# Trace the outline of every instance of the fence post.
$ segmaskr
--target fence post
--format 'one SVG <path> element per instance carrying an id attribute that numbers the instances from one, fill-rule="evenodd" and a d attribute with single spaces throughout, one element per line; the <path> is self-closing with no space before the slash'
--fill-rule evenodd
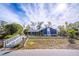
<path id="1" fill-rule="evenodd" d="M 3 47 L 6 48 L 6 43 L 7 42 L 3 41 Z"/>

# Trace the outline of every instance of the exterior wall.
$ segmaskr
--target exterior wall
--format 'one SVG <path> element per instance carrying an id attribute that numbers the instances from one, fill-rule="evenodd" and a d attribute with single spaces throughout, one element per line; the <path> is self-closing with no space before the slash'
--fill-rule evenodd
<path id="1" fill-rule="evenodd" d="M 44 29 L 38 32 L 27 32 L 26 35 L 39 36 L 56 36 L 57 34 L 57 30 L 55 29 L 49 28 L 50 30 L 50 34 L 48 34 L 47 29 L 47 28 Z"/>
<path id="2" fill-rule="evenodd" d="M 47 28 L 43 29 L 41 32 L 44 34 L 42 35 L 48 36 L 52 36 L 57 35 L 57 30 L 55 29 L 50 28 L 50 35 L 48 35 L 47 30 Z"/>

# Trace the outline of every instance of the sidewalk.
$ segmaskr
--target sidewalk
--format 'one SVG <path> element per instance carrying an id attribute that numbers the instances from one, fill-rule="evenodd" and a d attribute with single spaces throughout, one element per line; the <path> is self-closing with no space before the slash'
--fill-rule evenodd
<path id="1" fill-rule="evenodd" d="M 8 52 L 4 51 L 5 52 L 7 53 L 2 54 L 2 56 L 79 56 L 79 50 L 75 50 L 67 49 L 29 49 L 21 50 L 22 49 L 18 50 Z M 0 50 L 0 54 L 1 56 L 1 51 Z"/>

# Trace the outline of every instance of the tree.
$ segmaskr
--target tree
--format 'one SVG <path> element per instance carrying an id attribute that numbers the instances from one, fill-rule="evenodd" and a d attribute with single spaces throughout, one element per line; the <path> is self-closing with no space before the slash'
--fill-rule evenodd
<path id="1" fill-rule="evenodd" d="M 32 31 L 36 29 L 36 23 L 32 21 L 31 20 L 30 30 Z M 29 33 L 32 35 L 32 32 Z"/>
<path id="2" fill-rule="evenodd" d="M 36 23 L 32 21 L 31 22 L 30 28 L 33 30 L 35 29 Z"/>
<path id="3" fill-rule="evenodd" d="M 59 26 L 60 33 L 59 31 L 60 35 L 62 35 L 67 34 L 65 35 L 69 38 L 69 42 L 73 44 L 74 43 L 75 43 L 74 39 L 76 38 L 77 28 L 75 25 L 75 23 L 70 23 L 69 25 L 66 21 L 65 24 L 66 27 L 62 26 Z"/>
<path id="4" fill-rule="evenodd" d="M 24 34 L 27 35 L 29 34 L 27 33 L 30 29 L 30 25 L 27 25 L 24 31 Z"/>
<path id="5" fill-rule="evenodd" d="M 77 32 L 79 36 L 79 22 L 75 22 L 74 24 L 76 30 L 77 28 Z"/>
<path id="6" fill-rule="evenodd" d="M 62 36 L 66 36 L 66 28 L 65 30 L 64 25 L 60 26 L 58 26 L 59 30 L 59 35 Z"/>
<path id="7" fill-rule="evenodd" d="M 65 28 L 68 29 L 68 22 L 65 22 Z"/>
<path id="8" fill-rule="evenodd" d="M 11 35 L 15 33 L 20 34 L 22 33 L 23 28 L 20 24 L 12 23 L 13 24 L 7 24 L 5 27 L 5 31 L 8 32 L 6 33 Z"/>
<path id="9" fill-rule="evenodd" d="M 48 23 L 48 27 L 51 27 L 52 24 L 49 20 Z"/>
<path id="10" fill-rule="evenodd" d="M 11 24 L 6 24 L 4 27 L 4 31 L 2 32 L 5 32 L 1 35 L 0 36 L 1 39 L 7 39 L 12 37 L 18 34 L 22 34 L 23 28 L 20 24 L 13 23 Z"/>
<path id="11" fill-rule="evenodd" d="M 73 44 L 76 42 L 74 40 L 76 35 L 76 30 L 72 29 L 68 29 L 67 31 L 69 38 L 69 42 Z"/>
<path id="12" fill-rule="evenodd" d="M 41 29 L 43 22 L 38 22 L 37 25 L 37 30 Z"/>
<path id="13" fill-rule="evenodd" d="M 37 25 L 37 30 L 40 30 L 42 27 L 43 22 L 38 22 Z M 37 34 L 40 35 L 42 33 L 40 32 Z"/>
<path id="14" fill-rule="evenodd" d="M 71 29 L 67 30 L 67 31 L 70 38 L 75 38 L 76 31 L 74 29 Z"/>

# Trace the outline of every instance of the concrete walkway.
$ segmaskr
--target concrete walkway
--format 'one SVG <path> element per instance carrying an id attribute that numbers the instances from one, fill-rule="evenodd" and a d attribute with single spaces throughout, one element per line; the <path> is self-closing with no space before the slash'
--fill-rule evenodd
<path id="1" fill-rule="evenodd" d="M 9 51 L 5 51 L 1 52 L 0 50 L 0 55 L 3 56 L 79 56 L 79 50 L 75 50 L 67 49 L 24 49 L 26 50 L 21 50 Z"/>

